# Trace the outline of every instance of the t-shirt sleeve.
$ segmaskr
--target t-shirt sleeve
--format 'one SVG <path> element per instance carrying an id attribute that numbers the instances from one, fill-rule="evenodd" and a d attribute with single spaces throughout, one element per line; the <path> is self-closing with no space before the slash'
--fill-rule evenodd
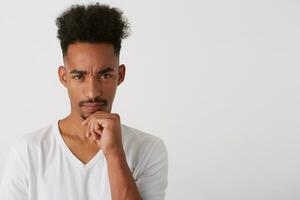
<path id="1" fill-rule="evenodd" d="M 15 147 L 18 145 L 15 145 L 11 147 L 6 163 L 3 176 L 1 181 L 0 188 L 0 199 L 11 200 L 27 200 L 28 198 L 28 180 L 26 175 L 27 173 L 27 169 L 25 159 L 21 152 Z"/>
<path id="2" fill-rule="evenodd" d="M 142 174 L 137 178 L 136 183 L 140 194 L 143 200 L 165 200 L 165 192 L 167 187 L 168 179 L 168 157 L 167 150 L 164 143 L 160 138 L 154 144 L 151 149 L 151 153 L 149 155 L 149 159 L 147 159 L 146 165 Z"/>

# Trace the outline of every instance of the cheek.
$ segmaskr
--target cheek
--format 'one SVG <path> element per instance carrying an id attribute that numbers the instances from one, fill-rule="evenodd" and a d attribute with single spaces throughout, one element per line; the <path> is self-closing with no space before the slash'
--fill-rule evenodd
<path id="1" fill-rule="evenodd" d="M 103 85 L 102 89 L 101 89 L 103 96 L 105 96 L 109 97 L 114 96 L 114 95 L 116 91 L 116 84 L 110 83 L 111 84 L 107 84 Z"/>
<path id="2" fill-rule="evenodd" d="M 70 85 L 68 89 L 69 96 L 71 100 L 71 101 L 75 102 L 73 101 L 78 101 L 80 97 L 81 93 L 81 88 L 77 86 L 71 85 Z"/>

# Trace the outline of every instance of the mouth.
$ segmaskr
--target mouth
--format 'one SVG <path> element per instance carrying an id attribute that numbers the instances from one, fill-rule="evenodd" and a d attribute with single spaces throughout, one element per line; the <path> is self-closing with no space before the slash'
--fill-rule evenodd
<path id="1" fill-rule="evenodd" d="M 100 108 L 105 105 L 104 104 L 98 103 L 87 103 L 82 105 L 82 109 L 86 112 L 91 113 L 93 113 L 102 109 Z"/>

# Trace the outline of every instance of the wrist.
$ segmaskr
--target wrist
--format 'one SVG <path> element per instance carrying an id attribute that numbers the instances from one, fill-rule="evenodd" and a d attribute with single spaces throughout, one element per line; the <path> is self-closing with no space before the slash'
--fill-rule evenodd
<path id="1" fill-rule="evenodd" d="M 125 153 L 123 149 L 119 149 L 115 150 L 104 153 L 105 157 L 107 161 L 116 160 L 126 160 L 125 157 Z"/>

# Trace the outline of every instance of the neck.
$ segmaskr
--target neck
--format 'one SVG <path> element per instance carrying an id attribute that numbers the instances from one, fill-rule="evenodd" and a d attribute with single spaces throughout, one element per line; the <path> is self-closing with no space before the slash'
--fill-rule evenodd
<path id="1" fill-rule="evenodd" d="M 62 132 L 62 134 L 66 134 L 71 136 L 80 138 L 80 139 L 84 140 L 88 139 L 84 135 L 86 131 L 86 127 L 81 125 L 81 124 L 83 120 L 80 115 L 71 114 L 69 115 L 65 118 L 61 120 L 60 121 L 60 128 Z"/>

